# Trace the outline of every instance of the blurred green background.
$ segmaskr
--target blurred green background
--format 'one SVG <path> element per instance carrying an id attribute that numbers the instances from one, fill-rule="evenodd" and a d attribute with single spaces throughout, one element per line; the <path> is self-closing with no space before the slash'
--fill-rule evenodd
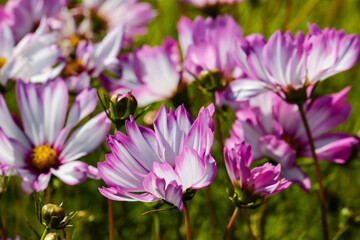
<path id="1" fill-rule="evenodd" d="M 229 14 L 241 25 L 244 34 L 261 33 L 267 38 L 278 29 L 288 30 L 294 33 L 301 31 L 307 32 L 307 23 L 317 23 L 321 28 L 332 27 L 343 29 L 348 33 L 360 33 L 360 0 L 313 0 L 309 1 L 281 0 L 249 0 L 245 2 L 230 6 L 223 6 L 216 10 L 221 14 Z M 256 209 L 247 210 L 254 232 L 262 239 L 322 239 L 319 202 L 317 194 L 318 187 L 313 166 L 305 159 L 300 159 L 298 163 L 310 177 L 312 184 L 310 192 L 306 194 L 297 186 L 292 186 L 287 190 L 270 198 L 266 205 Z M 333 239 L 360 239 L 360 161 L 358 154 L 355 150 L 353 155 L 345 165 L 321 162 L 324 185 L 326 189 L 330 235 Z M 66 212 L 78 210 L 79 212 L 72 222 L 74 226 L 66 231 L 73 239 L 108 239 L 108 214 L 107 199 L 100 194 L 97 188 L 105 185 L 102 181 L 88 180 L 76 186 L 68 186 L 55 178 L 46 193 L 40 193 L 35 196 L 58 204 L 63 202 Z M 234 209 L 226 191 L 228 180 L 218 143 L 214 140 L 213 155 L 218 163 L 218 173 L 208 192 L 204 189 L 199 190 L 194 198 L 189 204 L 193 239 L 222 239 L 227 224 Z M 176 210 L 141 215 L 141 213 L 160 207 L 156 204 L 113 202 L 114 214 L 115 239 L 158 239 L 154 226 L 160 224 L 160 239 L 185 239 L 185 227 L 182 213 Z M 36 219 L 33 196 L 26 196 L 20 191 L 20 178 L 14 177 L 10 179 L 7 192 L 3 194 L 0 200 L 0 214 L 8 237 L 14 238 L 17 233 L 23 239 L 38 239 L 30 228 L 29 223 L 40 233 L 43 229 Z M 140 47 L 144 44 L 159 45 L 167 35 L 177 39 L 176 25 L 181 15 L 185 15 L 192 19 L 199 15 L 206 16 L 208 12 L 197 9 L 189 5 L 170 0 L 148 0 L 158 12 L 157 17 L 150 23 L 148 34 L 136 39 L 135 46 Z M 353 106 L 352 114 L 348 121 L 336 129 L 355 135 L 360 128 L 359 113 L 360 79 L 359 62 L 352 69 L 332 77 L 320 84 L 317 90 L 319 94 L 326 94 L 340 91 L 344 86 L 352 85 L 348 100 Z M 251 239 L 241 214 L 235 220 L 229 239 Z M 93 165 L 104 160 L 104 153 L 108 151 L 105 143 L 103 146 L 81 160 Z M 210 214 L 205 194 L 211 194 L 215 219 L 216 233 L 212 236 Z M 229 117 L 222 117 L 222 131 L 227 136 L 232 123 L 232 113 Z M 5 96 L 11 110 L 18 112 L 14 94 L 10 92 Z M 207 104 L 205 98 L 197 103 L 198 105 Z M 191 109 L 194 114 L 199 109 Z"/>

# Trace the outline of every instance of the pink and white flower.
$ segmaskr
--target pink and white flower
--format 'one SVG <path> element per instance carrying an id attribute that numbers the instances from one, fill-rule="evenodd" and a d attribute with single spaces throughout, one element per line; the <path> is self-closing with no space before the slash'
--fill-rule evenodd
<path id="1" fill-rule="evenodd" d="M 8 14 L 9 18 L 8 22 L 13 32 L 14 36 L 15 42 L 17 42 L 27 34 L 33 32 L 37 27 L 42 19 L 43 18 L 48 18 L 54 16 L 60 12 L 67 4 L 68 0 L 8 0 L 5 6 L 5 12 Z"/>
<path id="2" fill-rule="evenodd" d="M 234 200 L 241 205 L 254 204 L 257 199 L 271 196 L 288 188 L 292 183 L 284 178 L 280 180 L 281 165 L 279 163 L 275 166 L 269 163 L 265 163 L 264 165 L 250 169 L 253 158 L 253 154 L 250 146 L 246 146 L 244 142 L 239 143 L 241 144 L 237 144 L 232 148 L 225 147 L 224 152 L 224 156 L 226 168 L 231 181 L 234 186 L 237 195 Z"/>
<path id="3" fill-rule="evenodd" d="M 73 185 L 82 182 L 89 176 L 98 178 L 97 169 L 77 160 L 93 150 L 102 143 L 110 127 L 111 123 L 107 118 L 105 113 L 101 113 L 91 119 L 87 122 L 70 133 L 79 122 L 95 110 L 97 102 L 96 89 L 85 89 L 77 96 L 67 116 L 68 104 L 68 89 L 63 80 L 59 79 L 37 86 L 32 83 L 26 84 L 20 81 L 16 84 L 17 99 L 22 118 L 21 127 L 14 121 L 6 105 L 4 98 L 0 94 L 0 115 L 2 120 L 0 124 L 0 163 L 12 168 L 16 174 L 22 178 L 22 190 L 28 194 L 34 191 L 43 191 L 46 187 L 53 174 L 66 184 Z"/>
<path id="4" fill-rule="evenodd" d="M 197 7 L 201 8 L 209 6 L 211 6 L 219 4 L 233 4 L 245 1 L 246 0 L 179 0 L 177 1 L 184 2 L 185 2 L 193 5 Z"/>
<path id="5" fill-rule="evenodd" d="M 225 15 L 226 16 L 219 16 L 215 19 L 209 17 L 205 19 L 198 17 L 192 23 L 188 18 L 184 17 L 181 18 L 178 24 L 179 40 L 184 58 L 183 70 L 185 79 L 189 82 L 194 80 L 194 76 L 199 77 L 200 72 L 204 70 L 219 70 L 222 74 L 223 78 L 228 79 L 233 79 L 239 77 L 242 73 L 234 61 L 232 51 L 233 40 L 236 38 L 242 38 L 242 31 L 239 25 L 229 16 Z"/>
<path id="6" fill-rule="evenodd" d="M 115 28 L 109 33 L 107 34 L 101 42 L 94 44 L 90 41 L 82 40 L 78 43 L 76 50 L 74 59 L 69 58 L 68 63 L 63 72 L 63 76 L 64 76 L 69 88 L 75 91 L 75 92 L 79 92 L 85 88 L 90 87 L 90 78 L 97 78 L 105 69 L 105 68 L 118 62 L 117 57 L 120 51 L 122 43 L 123 37 L 123 27 L 119 26 L 120 27 Z"/>
<path id="7" fill-rule="evenodd" d="M 194 121 L 183 106 L 178 107 L 175 113 L 172 109 L 168 112 L 163 104 L 154 123 L 154 131 L 136 124 L 132 117 L 125 125 L 128 136 L 118 131 L 115 136 L 108 135 L 107 143 L 112 153 L 105 156 L 105 161 L 97 164 L 101 178 L 108 184 L 108 188 L 103 187 L 98 190 L 107 198 L 118 201 L 135 201 L 152 202 L 162 200 L 172 203 L 182 211 L 183 207 L 183 193 L 190 189 L 200 189 L 210 184 L 216 175 L 216 164 L 210 153 L 213 140 L 213 121 L 211 117 L 214 111 L 214 106 L 210 105 L 207 109 L 202 108 L 199 113 L 198 118 Z"/>
<path id="8" fill-rule="evenodd" d="M 267 41 L 260 35 L 249 35 L 246 39 L 240 38 L 234 42 L 234 57 L 237 64 L 244 72 L 246 76 L 230 83 L 226 93 L 228 100 L 237 101 L 247 99 L 250 97 L 269 90 L 283 94 L 285 98 L 294 91 L 305 90 L 328 77 L 352 67 L 356 61 L 359 53 L 359 41 L 358 36 L 354 34 L 348 35 L 342 30 L 330 29 L 328 28 L 321 30 L 315 25 L 309 25 L 310 32 L 305 36 L 302 32 L 298 32 L 295 37 L 288 32 L 282 34 L 279 29 Z M 306 99 L 306 93 L 303 97 Z"/>
<path id="9" fill-rule="evenodd" d="M 125 28 L 124 41 L 124 45 L 129 45 L 134 37 L 145 34 L 147 31 L 146 25 L 156 16 L 156 11 L 152 9 L 151 5 L 147 3 L 139 3 L 138 0 L 124 0 L 120 1 L 116 0 L 84 0 L 81 7 L 84 8 L 80 11 L 85 15 L 85 20 L 81 24 L 80 28 L 86 31 L 92 31 L 95 25 L 104 25 L 105 31 L 109 31 L 122 24 Z"/>
<path id="10" fill-rule="evenodd" d="M 297 157 L 312 157 L 312 155 L 306 132 L 301 119 L 297 105 L 285 103 L 280 97 L 272 93 L 268 93 L 259 96 L 249 101 L 253 108 L 241 110 L 236 113 L 237 119 L 230 134 L 232 136 L 227 140 L 226 145 L 230 147 L 242 141 L 250 144 L 254 153 L 254 159 L 256 160 L 267 157 L 281 164 L 281 175 L 285 178 L 300 185 L 304 191 L 308 191 L 310 187 L 310 181 L 306 175 L 295 162 Z M 304 104 L 305 113 L 309 123 L 310 130 L 314 137 L 314 141 L 317 157 L 321 160 L 339 163 L 345 163 L 351 152 L 352 147 L 359 142 L 357 139 L 345 133 L 326 133 L 345 121 L 349 116 L 351 109 L 350 104 L 345 103 L 347 93 L 350 88 L 346 88 L 337 94 L 320 97 L 312 102 L 308 101 Z"/>
<path id="11" fill-rule="evenodd" d="M 53 66 L 57 63 L 61 53 L 56 44 L 57 39 L 55 34 L 44 33 L 44 29 L 41 27 L 34 33 L 28 34 L 15 45 L 15 41 L 8 25 L 4 23 L 0 25 L 0 84 L 6 85 L 9 79 L 16 80 L 20 79 L 25 82 L 44 82 L 49 79 L 55 79 L 65 65 L 61 63 L 57 66 L 53 68 Z"/>
<path id="12" fill-rule="evenodd" d="M 143 106 L 159 100 L 171 98 L 177 90 L 181 78 L 179 70 L 180 64 L 180 57 L 177 43 L 172 38 L 166 38 L 161 46 L 152 47 L 145 45 L 140 49 L 136 50 L 132 53 L 121 57 L 113 72 L 120 72 L 116 74 L 121 75 L 120 80 L 113 80 L 105 76 L 101 76 L 102 85 L 113 95 L 118 92 L 125 93 L 130 90 L 132 94 L 137 100 L 139 106 Z"/>

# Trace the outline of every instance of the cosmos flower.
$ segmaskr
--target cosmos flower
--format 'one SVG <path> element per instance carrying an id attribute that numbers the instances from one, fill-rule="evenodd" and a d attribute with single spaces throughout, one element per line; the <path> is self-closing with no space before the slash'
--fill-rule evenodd
<path id="1" fill-rule="evenodd" d="M 9 18 L 8 22 L 13 32 L 14 36 L 15 42 L 17 42 L 27 34 L 33 32 L 38 26 L 42 18 L 46 18 L 54 16 L 62 10 L 67 4 L 68 0 L 8 0 L 5 6 L 5 12 L 8 14 Z"/>
<path id="2" fill-rule="evenodd" d="M 84 15 L 86 17 L 79 28 L 83 29 L 84 33 L 89 32 L 94 32 L 95 34 L 103 30 L 107 32 L 121 25 L 125 26 L 124 35 L 124 43 L 127 47 L 132 42 L 133 37 L 145 34 L 147 31 L 146 25 L 156 16 L 156 12 L 152 8 L 150 4 L 141 2 L 139 4 L 138 0 L 84 0 L 80 10 Z"/>
<path id="3" fill-rule="evenodd" d="M 54 79 L 60 72 L 63 68 L 65 64 L 59 63 L 57 67 L 53 67 L 58 61 L 61 52 L 56 45 L 56 35 L 52 34 L 44 33 L 44 26 L 40 26 L 36 32 L 31 34 L 28 34 L 19 41 L 16 45 L 9 26 L 4 23 L 0 25 L 0 84 L 5 86 L 9 79 L 17 80 L 20 79 L 25 82 L 43 82 L 49 79 Z"/>
<path id="4" fill-rule="evenodd" d="M 183 198 L 189 197 L 186 193 L 205 187 L 211 183 L 216 173 L 216 164 L 210 153 L 213 140 L 213 121 L 211 117 L 214 111 L 214 105 L 201 109 L 195 122 L 183 106 L 178 107 L 176 111 L 171 110 L 168 112 L 163 104 L 154 123 L 154 131 L 136 124 L 134 120 L 127 121 L 125 125 L 128 136 L 118 131 L 115 136 L 108 135 L 107 143 L 112 153 L 105 156 L 105 161 L 97 163 L 101 178 L 109 185 L 98 190 L 107 198 L 118 201 L 136 201 L 151 202 L 164 200 L 183 210 Z"/>
<path id="5" fill-rule="evenodd" d="M 143 106 L 159 100 L 171 98 L 177 90 L 180 80 L 180 74 L 179 70 L 180 62 L 180 57 L 177 43 L 172 38 L 166 38 L 161 46 L 150 47 L 146 45 L 130 54 L 121 56 L 116 68 L 120 70 L 113 70 L 120 76 L 120 80 L 113 80 L 105 76 L 101 76 L 101 81 L 105 88 L 113 95 L 118 92 L 124 93 L 130 90 L 132 94 L 137 100 L 139 106 Z"/>
<path id="6" fill-rule="evenodd" d="M 269 90 L 279 93 L 290 103 L 295 103 L 306 100 L 308 96 L 307 91 L 309 87 L 313 87 L 318 81 L 321 81 L 339 72 L 344 71 L 352 67 L 356 61 L 359 53 L 359 41 L 358 36 L 354 34 L 348 35 L 342 30 L 330 29 L 328 28 L 321 30 L 315 25 L 309 25 L 310 32 L 305 36 L 302 32 L 298 32 L 294 38 L 289 32 L 283 33 L 278 30 L 266 41 L 261 35 L 257 34 L 235 40 L 234 47 L 234 57 L 237 64 L 245 73 L 245 77 L 239 79 L 230 83 L 226 95 L 229 100 L 237 101 L 247 99 L 250 97 Z"/>
<path id="7" fill-rule="evenodd" d="M 232 148 L 225 147 L 224 152 L 224 156 L 226 168 L 231 181 L 235 189 L 236 195 L 234 199 L 237 204 L 244 205 L 254 204 L 259 199 L 271 196 L 288 188 L 292 183 L 284 178 L 280 180 L 281 165 L 279 163 L 275 166 L 269 163 L 265 163 L 264 165 L 250 169 L 250 165 L 253 159 L 253 154 L 250 146 L 246 146 L 244 142 L 239 143 L 241 144 L 237 144 Z"/>
<path id="8" fill-rule="evenodd" d="M 32 83 L 26 84 L 21 81 L 17 82 L 16 89 L 18 103 L 22 118 L 21 125 L 14 121 L 6 105 L 4 98 L 0 94 L 0 115 L 2 120 L 0 124 L 0 162 L 10 168 L 22 178 L 22 191 L 28 194 L 34 191 L 43 191 L 46 187 L 53 174 L 66 184 L 73 185 L 82 182 L 89 176 L 97 178 L 97 169 L 77 160 L 93 150 L 102 143 L 111 125 L 104 112 L 92 118 L 83 125 L 75 129 L 74 128 L 80 121 L 94 111 L 97 103 L 96 89 L 84 89 L 76 98 L 67 116 L 68 106 L 68 89 L 62 78 L 37 86 Z"/>
<path id="9" fill-rule="evenodd" d="M 120 27 L 115 28 L 109 33 L 107 34 L 101 42 L 94 44 L 90 41 L 82 40 L 78 43 L 75 54 L 75 57 L 68 57 L 68 62 L 62 74 L 66 81 L 69 88 L 73 90 L 78 93 L 85 88 L 90 87 L 90 78 L 97 78 L 104 71 L 106 67 L 117 62 L 117 56 L 120 52 L 123 36 L 123 27 L 119 26 Z"/>
<path id="10" fill-rule="evenodd" d="M 310 181 L 306 175 L 295 162 L 296 157 L 312 157 L 312 155 L 306 132 L 299 113 L 297 105 L 285 103 L 280 97 L 272 93 L 267 93 L 250 100 L 250 104 L 254 107 L 238 111 L 236 115 L 237 119 L 230 133 L 231 137 L 226 141 L 226 145 L 230 147 L 243 141 L 251 145 L 254 155 L 255 160 L 267 157 L 281 164 L 281 176 L 293 182 L 300 184 L 304 191 L 308 191 L 310 187 Z M 340 92 L 332 95 L 324 96 L 318 98 L 312 102 L 309 100 L 304 105 L 305 113 L 309 123 L 310 130 L 314 137 L 314 141 L 317 157 L 321 160 L 344 164 L 351 153 L 352 148 L 359 140 L 345 133 L 327 132 L 345 121 L 349 116 L 351 109 L 350 104 L 345 103 L 347 93 L 350 88 L 346 88 Z"/>
<path id="11" fill-rule="evenodd" d="M 209 17 L 205 19 L 198 17 L 192 23 L 188 18 L 184 17 L 181 18 L 177 26 L 179 35 L 179 40 L 184 58 L 183 71 L 185 79 L 189 82 L 194 80 L 194 76 L 198 77 L 201 72 L 205 70 L 217 70 L 221 72 L 223 78 L 231 80 L 230 79 L 236 78 L 242 73 L 235 63 L 232 52 L 233 39 L 242 37 L 242 31 L 239 25 L 229 16 L 225 15 L 226 16 L 219 16 L 215 19 Z"/>
<path id="12" fill-rule="evenodd" d="M 246 0 L 179 0 L 177 1 L 184 2 L 185 2 L 193 5 L 197 7 L 201 8 L 209 6 L 211 6 L 219 4 L 233 4 L 245 1 Z"/>

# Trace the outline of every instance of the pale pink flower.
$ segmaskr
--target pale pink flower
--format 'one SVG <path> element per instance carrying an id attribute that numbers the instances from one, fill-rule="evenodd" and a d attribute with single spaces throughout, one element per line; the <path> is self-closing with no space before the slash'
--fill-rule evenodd
<path id="1" fill-rule="evenodd" d="M 197 7 L 201 8 L 209 6 L 211 6 L 219 4 L 232 4 L 239 3 L 244 1 L 246 0 L 179 0 L 177 1 L 184 2 L 185 2 L 193 5 Z"/>
<path id="2" fill-rule="evenodd" d="M 236 195 L 234 200 L 241 205 L 253 204 L 259 199 L 268 197 L 286 189 L 291 185 L 291 182 L 285 179 L 280 179 L 281 166 L 279 163 L 275 166 L 269 163 L 265 163 L 264 165 L 250 169 L 253 158 L 253 154 L 250 146 L 246 146 L 244 142 L 237 144 L 232 148 L 225 147 L 224 152 L 224 156 L 226 168 L 231 181 L 234 186 Z"/>
<path id="3" fill-rule="evenodd" d="M 95 109 L 97 102 L 96 90 L 83 90 L 76 98 L 68 114 L 68 89 L 63 80 L 59 79 L 37 86 L 32 83 L 26 84 L 21 81 L 17 82 L 16 90 L 18 103 L 22 118 L 21 127 L 14 121 L 6 105 L 4 98 L 0 94 L 0 115 L 2 120 L 0 124 L 0 163 L 5 165 L 22 178 L 22 190 L 28 194 L 34 191 L 41 191 L 46 188 L 53 174 L 66 184 L 73 185 L 82 182 L 89 176 L 98 178 L 97 169 L 77 160 L 93 150 L 102 143 L 110 127 L 111 123 L 107 118 L 105 113 L 101 113 L 91 119 L 81 126 L 72 131 L 77 124 Z"/>
<path id="4" fill-rule="evenodd" d="M 107 142 L 112 153 L 105 156 L 105 161 L 97 164 L 101 178 L 109 185 L 98 190 L 107 198 L 118 201 L 133 201 L 154 202 L 162 199 L 175 205 L 181 212 L 183 208 L 183 196 L 187 191 L 191 191 L 205 187 L 211 183 L 216 173 L 216 164 L 210 153 L 213 140 L 213 121 L 211 117 L 214 111 L 214 106 L 210 105 L 207 109 L 202 108 L 199 113 L 198 118 L 194 121 L 183 106 L 178 107 L 176 111 L 171 110 L 168 112 L 163 104 L 154 123 L 154 131 L 136 124 L 132 117 L 125 125 L 128 136 L 118 131 L 115 136 L 108 135 Z"/>
<path id="5" fill-rule="evenodd" d="M 293 104 L 289 104 L 273 93 L 267 93 L 250 100 L 251 108 L 241 110 L 236 113 L 237 119 L 230 133 L 231 137 L 226 141 L 226 145 L 230 147 L 243 141 L 251 145 L 254 155 L 255 160 L 267 157 L 281 164 L 281 175 L 292 182 L 297 183 L 307 192 L 310 187 L 310 181 L 306 175 L 295 162 L 296 157 L 312 157 L 311 150 L 303 123 L 301 119 L 297 105 Z M 345 133 L 327 132 L 345 121 L 349 116 L 351 109 L 350 104 L 345 103 L 347 93 L 350 88 L 346 88 L 339 93 L 327 96 L 320 97 L 312 102 L 309 100 L 304 105 L 305 113 L 309 123 L 310 130 L 314 137 L 314 141 L 317 157 L 321 160 L 339 163 L 345 163 L 351 152 L 352 147 L 359 142 L 357 139 Z"/>
<path id="6" fill-rule="evenodd" d="M 359 40 L 357 35 L 353 34 L 348 35 L 342 30 L 330 29 L 328 28 L 321 30 L 315 25 L 309 25 L 310 32 L 305 36 L 302 32 L 298 32 L 295 37 L 288 32 L 282 33 L 278 30 L 266 41 L 262 36 L 257 34 L 236 40 L 234 44 L 234 57 L 238 66 L 244 71 L 245 76 L 235 81 L 231 82 L 225 93 L 227 99 L 231 101 L 239 101 L 269 90 L 277 92 L 290 102 L 294 101 L 293 96 L 293 91 L 303 91 L 300 101 L 305 101 L 307 97 L 306 93 L 309 87 L 310 89 L 319 81 L 321 81 L 339 72 L 344 71 L 352 67 L 356 61 L 359 53 Z"/>
<path id="7" fill-rule="evenodd" d="M 105 76 L 101 76 L 101 81 L 104 86 L 112 95 L 119 92 L 124 94 L 130 90 L 132 94 L 137 100 L 139 106 L 143 106 L 153 102 L 170 98 L 176 93 L 181 78 L 179 70 L 180 62 L 180 57 L 177 43 L 172 38 L 166 38 L 161 46 L 152 47 L 145 45 L 140 49 L 136 50 L 132 53 L 120 57 L 119 62 L 113 68 L 113 72 L 117 72 L 121 79 L 113 80 Z"/>

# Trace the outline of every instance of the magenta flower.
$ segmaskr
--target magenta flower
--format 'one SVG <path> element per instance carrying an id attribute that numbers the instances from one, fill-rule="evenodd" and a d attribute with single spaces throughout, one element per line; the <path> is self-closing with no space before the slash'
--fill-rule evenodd
<path id="1" fill-rule="evenodd" d="M 124 0 L 120 1 L 116 0 L 84 0 L 82 4 L 82 11 L 85 16 L 85 20 L 81 24 L 80 29 L 92 28 L 95 32 L 94 25 L 104 25 L 106 31 L 109 31 L 121 25 L 125 27 L 124 43 L 127 47 L 131 42 L 134 37 L 145 34 L 147 31 L 146 25 L 156 16 L 156 11 L 152 9 L 151 5 L 148 3 L 138 2 L 138 0 Z"/>
<path id="2" fill-rule="evenodd" d="M 101 42 L 94 44 L 90 41 L 82 40 L 78 43 L 76 50 L 74 59 L 69 58 L 68 63 L 63 72 L 63 74 L 67 83 L 68 87 L 76 92 L 79 92 L 85 88 L 90 87 L 90 78 L 97 78 L 105 69 L 107 67 L 117 62 L 117 57 L 120 51 L 123 37 L 123 29 L 121 26 L 114 29 L 104 37 L 104 38 Z"/>
<path id="3" fill-rule="evenodd" d="M 228 79 L 238 78 L 242 73 L 235 63 L 233 57 L 232 50 L 232 46 L 234 38 L 242 38 L 242 31 L 239 25 L 229 16 L 225 15 L 226 16 L 219 16 L 215 19 L 209 17 L 204 20 L 203 18 L 199 17 L 196 18 L 193 23 L 186 17 L 181 18 L 178 24 L 179 39 L 184 58 L 183 70 L 184 74 L 184 78 L 188 81 L 194 80 L 194 76 L 199 77 L 200 72 L 204 70 L 219 70 L 222 74 L 223 78 Z"/>
<path id="4" fill-rule="evenodd" d="M 276 31 L 267 41 L 260 35 L 249 35 L 246 39 L 240 38 L 234 42 L 234 57 L 238 66 L 244 71 L 245 77 L 232 82 L 227 89 L 226 95 L 228 100 L 237 101 L 247 99 L 250 97 L 269 90 L 280 93 L 290 102 L 292 101 L 291 96 L 294 91 L 302 91 L 302 101 L 307 100 L 306 91 L 309 86 L 314 86 L 317 82 L 337 73 L 351 68 L 355 63 L 359 53 L 359 40 L 356 34 L 346 35 L 343 30 L 329 29 L 327 28 L 322 31 L 314 24 L 313 26 L 309 25 L 310 32 L 305 37 L 302 32 L 298 32 L 294 38 L 289 32 L 283 33 Z"/>
<path id="5" fill-rule="evenodd" d="M 177 1 L 184 2 L 185 2 L 193 5 L 197 7 L 201 8 L 209 6 L 211 6 L 219 4 L 233 4 L 245 1 L 246 0 L 179 0 Z"/>
<path id="6" fill-rule="evenodd" d="M 291 182 L 285 179 L 280 179 L 281 166 L 279 163 L 275 166 L 269 163 L 266 163 L 262 166 L 254 168 L 250 171 L 250 165 L 252 161 L 253 154 L 250 146 L 246 146 L 244 142 L 236 144 L 232 149 L 225 147 L 224 152 L 224 156 L 226 168 L 231 181 L 234 186 L 237 195 L 235 199 L 236 203 L 242 205 L 254 204 L 259 199 L 265 198 L 287 189 L 291 184 Z"/>
<path id="7" fill-rule="evenodd" d="M 179 70 L 180 64 L 180 57 L 177 43 L 172 38 L 166 38 L 161 46 L 151 47 L 144 45 L 141 49 L 137 50 L 130 54 L 121 57 L 117 65 L 113 71 L 114 73 L 119 72 L 120 78 L 119 80 L 113 80 L 105 76 L 101 76 L 101 80 L 105 88 L 113 95 L 119 92 L 125 93 L 131 90 L 132 95 L 136 98 L 139 106 L 143 106 L 156 101 L 167 99 L 172 97 L 177 90 L 180 80 L 180 74 Z"/>
<path id="8" fill-rule="evenodd" d="M 16 45 L 10 29 L 8 25 L 4 23 L 0 25 L 0 85 L 6 85 L 9 79 L 17 80 L 20 79 L 25 82 L 44 82 L 49 79 L 54 79 L 60 72 L 63 68 L 65 64 L 59 63 L 57 67 L 52 68 L 58 62 L 61 52 L 56 45 L 56 36 L 53 34 L 44 33 L 44 26 L 40 26 L 36 32 L 32 34 L 28 34 L 19 41 Z"/>
<path id="9" fill-rule="evenodd" d="M 115 136 L 108 135 L 107 143 L 112 153 L 105 156 L 105 161 L 97 163 L 101 178 L 108 184 L 108 188 L 103 187 L 98 190 L 107 198 L 118 201 L 135 201 L 152 202 L 162 200 L 172 203 L 182 211 L 183 207 L 183 194 L 192 189 L 200 189 L 210 184 L 216 175 L 216 164 L 210 153 L 213 140 L 213 121 L 211 117 L 214 111 L 214 106 L 210 105 L 207 109 L 202 108 L 199 113 L 198 118 L 194 121 L 183 106 L 178 107 L 175 113 L 172 109 L 168 112 L 163 104 L 154 123 L 154 131 L 136 124 L 132 117 L 125 125 L 128 136 L 118 131 Z"/>
<path id="10" fill-rule="evenodd" d="M 51 17 L 55 15 L 61 11 L 67 4 L 68 0 L 8 0 L 5 6 L 5 11 L 10 17 L 9 23 L 14 34 L 15 41 L 18 41 L 27 34 L 33 31 L 38 25 L 42 18 L 46 18 Z"/>
<path id="11" fill-rule="evenodd" d="M 46 188 L 52 174 L 65 183 L 71 185 L 77 184 L 85 180 L 88 176 L 98 178 L 97 169 L 77 160 L 93 150 L 102 143 L 110 127 L 111 123 L 107 118 L 105 113 L 101 113 L 91 119 L 87 122 L 70 133 L 77 124 L 94 110 L 97 104 L 96 89 L 90 90 L 86 89 L 77 96 L 67 116 L 68 104 L 68 89 L 63 80 L 59 79 L 52 82 L 48 82 L 38 87 L 32 83 L 26 84 L 20 81 L 16 84 L 17 99 L 22 118 L 21 127 L 14 121 L 7 108 L 4 98 L 0 95 L 0 115 L 2 120 L 0 124 L 0 163 L 12 168 L 16 174 L 22 178 L 22 190 L 29 195 L 33 190 L 41 191 Z"/>
<path id="12" fill-rule="evenodd" d="M 251 145 L 254 155 L 255 160 L 267 157 L 280 163 L 282 167 L 281 172 L 282 177 L 300 185 L 304 191 L 308 191 L 310 187 L 310 181 L 306 175 L 295 162 L 296 157 L 312 157 L 311 151 L 307 136 L 296 104 L 288 104 L 274 94 L 263 94 L 250 101 L 253 108 L 237 111 L 237 120 L 234 124 L 231 133 L 231 137 L 227 140 L 226 145 L 230 147 L 244 140 Z M 350 88 L 346 88 L 339 93 L 327 96 L 320 97 L 312 102 L 309 101 L 304 104 L 305 113 L 309 123 L 311 132 L 314 137 L 314 141 L 317 155 L 320 160 L 328 161 L 338 163 L 345 163 L 351 152 L 352 147 L 359 142 L 357 139 L 345 133 L 326 133 L 345 121 L 349 116 L 351 109 L 350 104 L 345 103 L 347 93 Z"/>

